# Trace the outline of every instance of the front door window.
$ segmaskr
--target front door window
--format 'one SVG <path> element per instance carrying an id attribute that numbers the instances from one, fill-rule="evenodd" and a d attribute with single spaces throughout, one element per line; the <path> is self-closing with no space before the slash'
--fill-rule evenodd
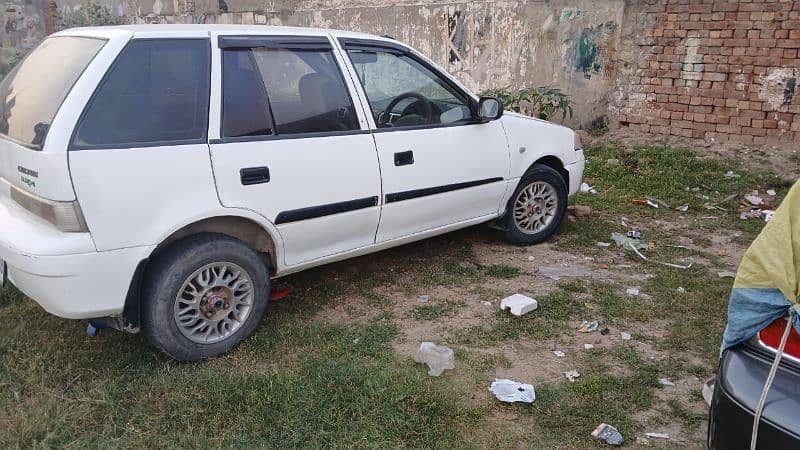
<path id="1" fill-rule="evenodd" d="M 473 118 L 468 100 L 443 79 L 420 62 L 407 54 L 388 49 L 373 48 L 348 48 L 347 52 L 364 89 L 378 128 L 446 125 L 470 122 Z"/>

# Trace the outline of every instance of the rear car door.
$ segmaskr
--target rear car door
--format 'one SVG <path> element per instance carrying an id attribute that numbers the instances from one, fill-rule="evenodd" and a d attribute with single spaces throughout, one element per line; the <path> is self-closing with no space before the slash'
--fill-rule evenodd
<path id="1" fill-rule="evenodd" d="M 383 184 L 384 202 L 377 238 L 378 243 L 474 219 L 496 215 L 506 188 L 509 164 L 507 140 L 500 120 L 483 123 L 477 120 L 476 101 L 426 60 L 405 47 L 388 42 L 340 38 L 371 111 Z"/>
<path id="2" fill-rule="evenodd" d="M 375 146 L 366 121 L 354 106 L 347 83 L 341 72 L 329 38 L 325 36 L 237 36 L 221 35 L 218 39 L 221 73 L 221 124 L 218 138 L 210 141 L 213 168 L 220 200 L 224 206 L 244 208 L 257 211 L 277 226 L 284 244 L 285 264 L 290 266 L 373 244 L 380 214 L 380 177 Z"/>

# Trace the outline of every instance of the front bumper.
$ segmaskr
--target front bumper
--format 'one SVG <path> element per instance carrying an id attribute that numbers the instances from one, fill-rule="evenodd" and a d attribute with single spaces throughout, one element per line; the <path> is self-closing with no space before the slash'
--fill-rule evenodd
<path id="1" fill-rule="evenodd" d="M 569 173 L 569 186 L 568 188 L 570 196 L 576 193 L 580 190 L 580 186 L 583 180 L 583 175 L 585 168 L 585 161 L 584 152 L 581 150 L 576 151 L 578 159 L 574 163 L 566 165 L 565 168 Z"/>
<path id="2" fill-rule="evenodd" d="M 149 255 L 154 247 L 136 247 L 103 252 L 96 252 L 91 236 L 87 233 L 64 233 L 21 208 L 6 196 L 0 195 L 0 257 L 6 262 L 8 281 L 50 313 L 61 317 L 73 319 L 93 318 L 121 314 L 130 283 L 138 263 Z"/>
<path id="3" fill-rule="evenodd" d="M 725 352 L 722 357 L 710 413 L 709 428 L 709 448 L 722 450 L 735 449 L 749 449 L 754 413 L 772 362 L 772 357 L 745 345 L 741 345 Z M 800 408 L 800 373 L 797 369 L 786 364 L 782 364 L 771 387 L 763 413 L 758 436 L 758 448 L 769 449 L 800 448 L 800 417 L 796 416 Z"/>

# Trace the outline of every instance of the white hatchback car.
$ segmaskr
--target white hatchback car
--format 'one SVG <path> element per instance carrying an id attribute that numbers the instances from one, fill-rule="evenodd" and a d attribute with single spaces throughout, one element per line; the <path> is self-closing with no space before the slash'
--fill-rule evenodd
<path id="1" fill-rule="evenodd" d="M 142 328 L 154 345 L 177 360 L 192 360 L 222 354 L 253 332 L 265 312 L 272 278 L 331 262 L 376 251 L 498 218 L 511 243 L 527 245 L 547 240 L 563 219 L 568 196 L 579 190 L 585 159 L 578 139 L 569 128 L 507 112 L 497 98 L 478 98 L 424 56 L 392 39 L 342 31 L 254 26 L 148 25 L 72 29 L 49 36 L 0 83 L 0 285 L 7 279 L 51 314 L 72 319 L 104 318 L 116 328 L 134 332 Z"/>

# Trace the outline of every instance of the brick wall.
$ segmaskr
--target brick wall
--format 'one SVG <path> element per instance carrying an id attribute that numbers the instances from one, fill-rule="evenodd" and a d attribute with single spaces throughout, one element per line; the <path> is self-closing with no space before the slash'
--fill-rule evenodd
<path id="1" fill-rule="evenodd" d="M 736 2 L 715 0 L 653 0 L 638 2 L 637 11 L 629 11 L 628 20 L 635 19 L 635 32 L 630 33 L 633 59 L 630 74 L 618 87 L 620 94 L 615 108 L 619 122 L 638 131 L 721 142 L 729 141 L 750 144 L 770 144 L 800 141 L 800 99 L 796 94 L 800 68 L 800 1 L 782 0 L 741 0 Z"/>

